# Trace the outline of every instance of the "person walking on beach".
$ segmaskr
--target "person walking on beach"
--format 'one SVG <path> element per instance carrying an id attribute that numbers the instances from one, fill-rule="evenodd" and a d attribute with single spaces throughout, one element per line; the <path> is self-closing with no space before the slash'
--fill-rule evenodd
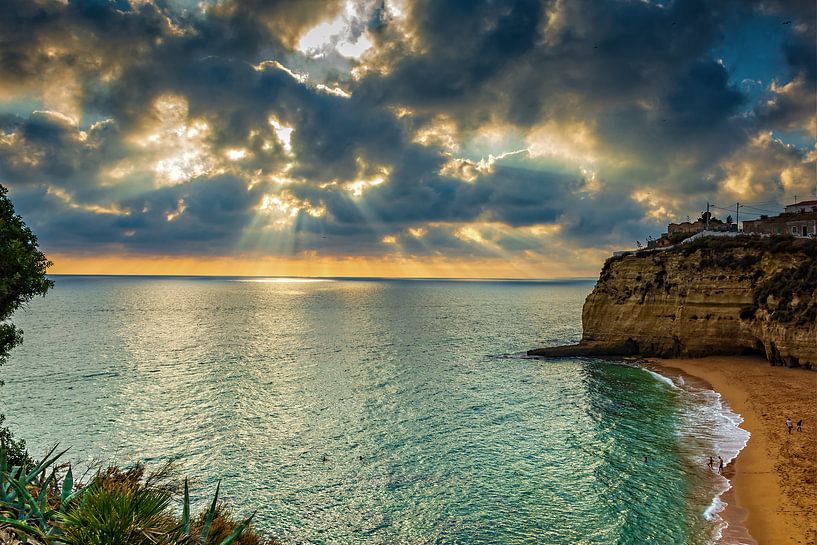
<path id="1" fill-rule="evenodd" d="M 787 417 L 786 421 L 786 425 L 788 430 L 788 433 L 791 434 L 792 432 L 793 424 L 791 419 Z"/>
<path id="2" fill-rule="evenodd" d="M 718 457 L 719 459 L 718 474 L 722 474 L 724 467 L 724 461 L 721 456 Z"/>
<path id="3" fill-rule="evenodd" d="M 714 461 L 712 456 L 709 456 L 708 467 L 711 470 L 715 469 L 714 468 Z"/>
<path id="4" fill-rule="evenodd" d="M 798 432 L 802 432 L 802 419 L 799 419 L 796 426 L 797 426 L 796 428 Z"/>

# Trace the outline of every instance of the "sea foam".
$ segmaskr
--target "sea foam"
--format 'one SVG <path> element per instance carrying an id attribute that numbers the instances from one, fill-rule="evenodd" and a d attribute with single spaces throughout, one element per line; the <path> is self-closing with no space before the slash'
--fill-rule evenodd
<path id="1" fill-rule="evenodd" d="M 678 433 L 687 443 L 702 448 L 700 453 L 690 452 L 693 462 L 706 469 L 709 456 L 714 457 L 716 465 L 718 456 L 722 457 L 726 466 L 733 462 L 747 444 L 751 434 L 740 426 L 743 422 L 741 415 L 732 410 L 720 393 L 700 385 L 695 381 L 686 381 L 682 375 L 670 376 L 645 368 L 652 376 L 674 389 L 684 392 L 690 402 L 685 404 L 686 417 L 679 427 Z M 731 481 L 723 475 L 713 474 L 714 483 L 712 500 L 703 512 L 704 518 L 713 524 L 713 543 L 720 545 L 741 545 L 736 542 L 728 541 L 724 538 L 728 524 L 721 515 L 728 505 L 723 495 L 733 487 Z"/>

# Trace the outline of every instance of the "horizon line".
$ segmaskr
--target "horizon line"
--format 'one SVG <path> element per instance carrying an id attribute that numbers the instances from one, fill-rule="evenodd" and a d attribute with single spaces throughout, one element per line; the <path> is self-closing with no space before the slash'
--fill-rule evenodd
<path id="1" fill-rule="evenodd" d="M 295 275 L 221 275 L 203 274 L 199 275 L 183 274 L 124 274 L 102 273 L 46 273 L 50 277 L 133 277 L 156 278 L 211 278 L 288 279 L 347 280 L 393 280 L 460 281 L 491 281 L 526 282 L 595 281 L 596 277 L 583 276 L 569 277 L 536 278 L 526 277 L 434 277 L 412 276 L 317 276 Z"/>

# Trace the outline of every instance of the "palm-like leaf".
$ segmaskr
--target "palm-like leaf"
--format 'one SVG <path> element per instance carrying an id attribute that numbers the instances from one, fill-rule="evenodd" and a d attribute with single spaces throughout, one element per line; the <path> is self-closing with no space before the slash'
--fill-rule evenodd
<path id="1" fill-rule="evenodd" d="M 68 545 L 145 545 L 168 544 L 173 542 L 173 533 L 179 527 L 169 514 L 170 493 L 163 491 L 141 488 L 122 488 L 110 490 L 104 487 L 98 486 L 84 494 L 81 502 L 57 518 L 61 530 L 60 541 Z"/>

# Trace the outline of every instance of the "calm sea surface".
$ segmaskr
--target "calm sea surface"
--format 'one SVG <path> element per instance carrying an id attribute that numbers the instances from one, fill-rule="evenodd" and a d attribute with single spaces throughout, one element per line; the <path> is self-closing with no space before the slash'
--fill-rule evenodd
<path id="1" fill-rule="evenodd" d="M 720 483 L 703 467 L 702 458 L 725 448 L 717 443 L 737 416 L 721 407 L 716 396 L 704 399 L 640 369 L 592 360 L 539 361 L 512 356 L 531 347 L 579 340 L 581 305 L 593 282 L 553 283 L 416 281 L 264 281 L 231 279 L 94 277 L 56 277 L 56 289 L 14 317 L 25 332 L 25 341 L 1 372 L 7 383 L 0 391 L 0 409 L 36 454 L 58 441 L 75 461 L 176 461 L 193 480 L 198 501 L 204 502 L 220 478 L 224 494 L 238 514 L 258 510 L 258 525 L 291 543 L 362 544 L 709 544 L 719 525 L 713 497 Z"/>

